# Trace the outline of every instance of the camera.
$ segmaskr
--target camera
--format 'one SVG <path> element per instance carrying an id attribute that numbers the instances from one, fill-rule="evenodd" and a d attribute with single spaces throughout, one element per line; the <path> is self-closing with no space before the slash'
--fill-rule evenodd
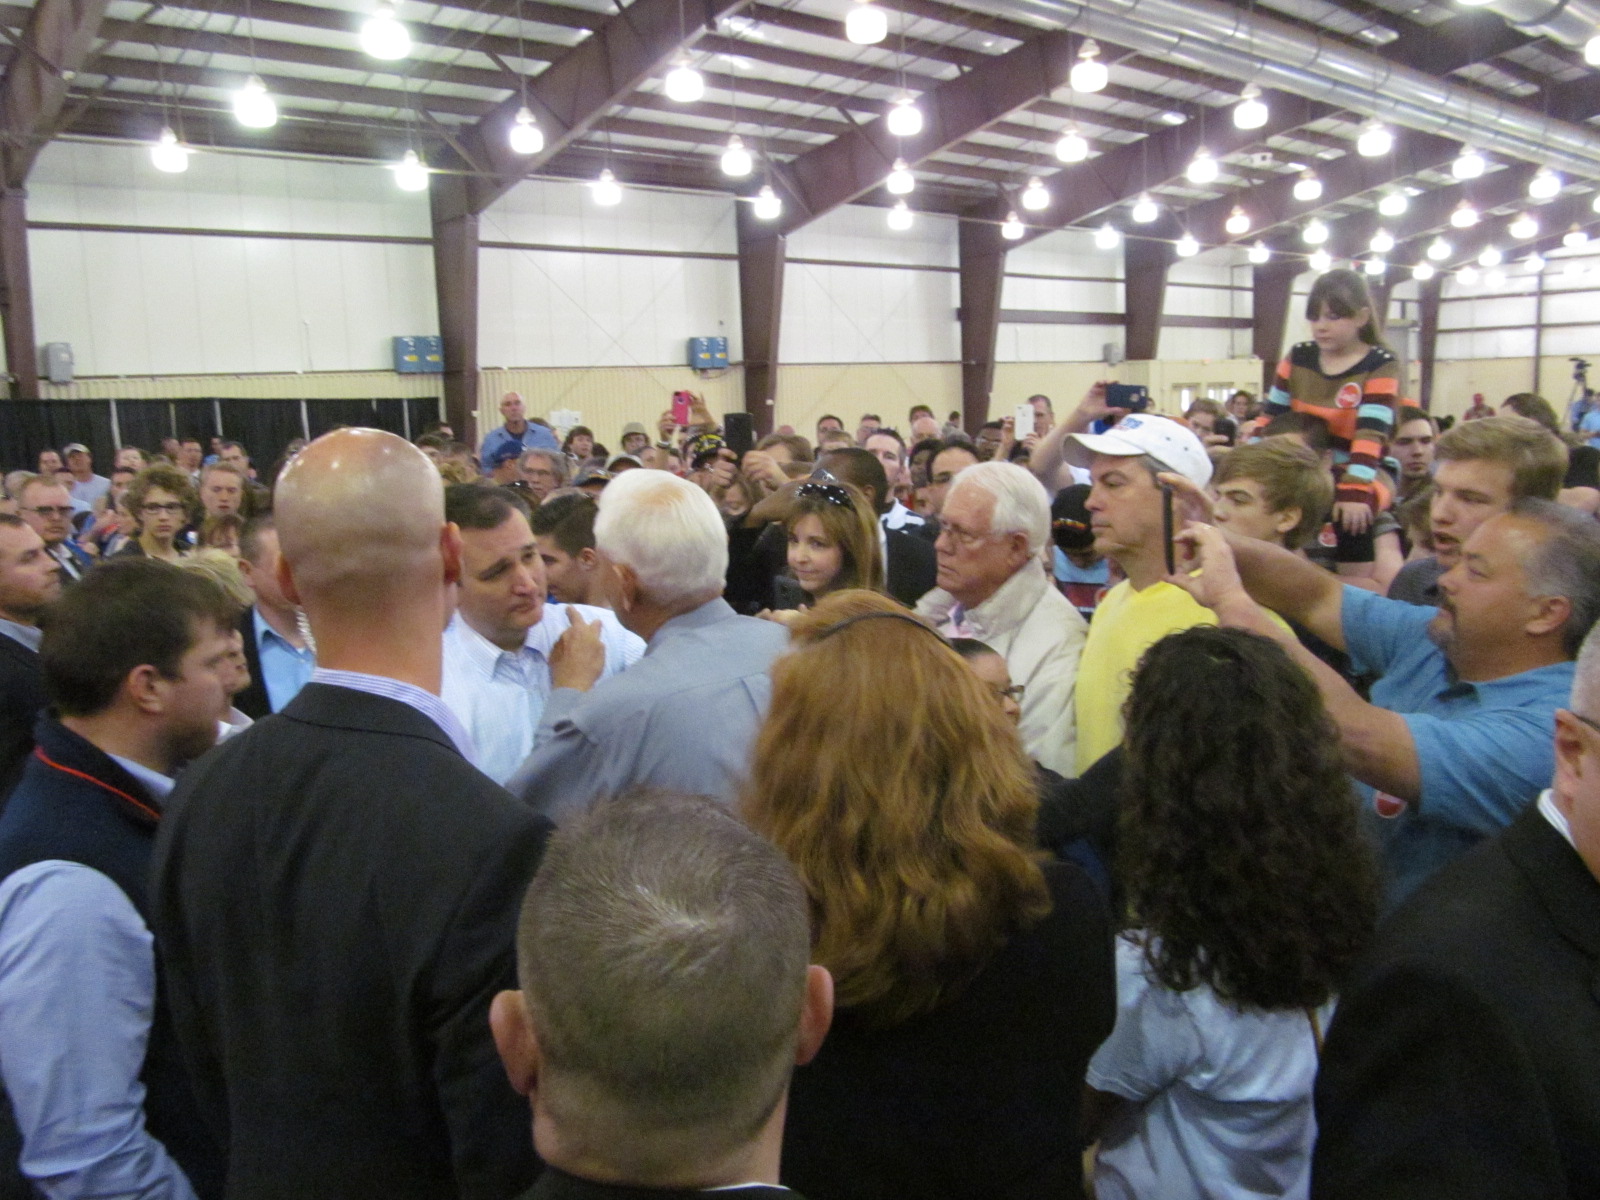
<path id="1" fill-rule="evenodd" d="M 1587 372 L 1591 364 L 1588 360 L 1573 357 L 1568 360 L 1574 364 L 1573 373 L 1573 378 L 1577 381 L 1586 383 L 1586 378 Z"/>

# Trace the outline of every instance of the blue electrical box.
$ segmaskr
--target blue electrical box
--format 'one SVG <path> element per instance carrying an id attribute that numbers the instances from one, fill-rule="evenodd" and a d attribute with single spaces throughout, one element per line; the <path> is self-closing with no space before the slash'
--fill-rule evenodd
<path id="1" fill-rule="evenodd" d="M 728 346 L 727 337 L 711 337 L 691 338 L 688 342 L 688 365 L 695 370 L 714 370 L 728 367 Z"/>
<path id="2" fill-rule="evenodd" d="M 443 373 L 442 340 L 437 336 L 395 336 L 393 340 L 394 370 L 398 373 Z"/>

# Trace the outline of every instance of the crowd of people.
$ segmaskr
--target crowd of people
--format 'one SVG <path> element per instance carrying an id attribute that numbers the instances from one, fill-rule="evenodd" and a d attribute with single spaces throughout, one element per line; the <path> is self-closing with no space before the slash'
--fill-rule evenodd
<path id="1" fill-rule="evenodd" d="M 1600 452 L 1534 394 L 1449 424 L 1405 399 L 1360 276 L 1332 271 L 1311 290 L 1311 340 L 1292 348 L 1265 396 L 1196 401 L 1179 417 L 1109 401 L 1102 383 L 1059 416 L 1048 396 L 974 431 L 917 404 L 898 429 L 875 413 L 744 441 L 687 392 L 607 449 L 587 426 L 556 431 L 512 393 L 477 450 L 438 424 L 415 439 L 349 427 L 289 447 L 266 469 L 236 441 L 121 448 L 109 477 L 76 442 L 5 478 L 0 555 L 0 1196 L 199 1198 L 337 1197 L 628 1200 L 721 1194 L 830 1200 L 1243 1197 L 1596 1197 L 1600 1173 Z"/>

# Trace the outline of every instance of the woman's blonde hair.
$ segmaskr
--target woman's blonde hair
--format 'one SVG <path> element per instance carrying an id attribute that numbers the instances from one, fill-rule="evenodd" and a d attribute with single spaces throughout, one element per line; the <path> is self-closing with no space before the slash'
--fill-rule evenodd
<path id="1" fill-rule="evenodd" d="M 850 484 L 809 482 L 799 488 L 785 530 L 791 534 L 802 516 L 813 515 L 818 518 L 829 541 L 841 548 L 841 570 L 829 588 L 829 593 L 855 588 L 883 591 L 885 584 L 883 557 L 880 548 L 877 519 L 863 493 Z M 841 494 L 849 503 L 840 503 Z"/>
<path id="2" fill-rule="evenodd" d="M 757 739 L 753 770 L 742 801 L 745 817 L 790 857 L 806 886 L 813 913 L 814 959 L 833 973 L 838 1003 L 886 1026 L 938 1007 L 967 984 L 1014 932 L 1049 912 L 1050 900 L 1035 846 L 1036 782 L 1014 727 L 967 665 L 931 627 L 880 594 L 850 589 L 825 596 L 792 626 L 793 649 L 774 664 L 771 709 Z"/>

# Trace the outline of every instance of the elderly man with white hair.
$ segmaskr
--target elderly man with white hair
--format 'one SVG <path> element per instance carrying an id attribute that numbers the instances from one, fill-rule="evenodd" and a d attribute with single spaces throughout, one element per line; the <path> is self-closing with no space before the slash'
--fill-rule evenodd
<path id="1" fill-rule="evenodd" d="M 552 655 L 553 676 L 560 657 L 568 661 L 559 674 L 567 684 L 549 693 L 531 754 L 506 786 L 555 822 L 587 809 L 596 799 L 640 786 L 713 796 L 732 804 L 746 771 L 750 748 L 770 699 L 769 664 L 786 647 L 787 631 L 778 624 L 737 615 L 721 596 L 728 563 L 727 534 L 716 505 L 701 488 L 665 472 L 639 471 L 620 474 L 601 494 L 594 532 L 602 589 L 622 625 L 647 641 L 645 656 L 624 673 L 601 679 L 605 658 L 598 624 L 575 623 Z"/>
<path id="2" fill-rule="evenodd" d="M 1050 501 L 1041 483 L 1025 469 L 1012 463 L 984 462 L 965 468 L 955 477 L 945 500 L 936 546 L 938 586 L 920 600 L 917 611 L 935 621 L 945 635 L 977 638 L 1005 657 L 1013 686 L 1022 687 L 1020 733 L 1027 752 L 1044 767 L 1061 774 L 1072 774 L 1075 760 L 1075 681 L 1088 626 L 1075 607 L 1051 584 L 1042 557 L 1050 542 Z"/>

